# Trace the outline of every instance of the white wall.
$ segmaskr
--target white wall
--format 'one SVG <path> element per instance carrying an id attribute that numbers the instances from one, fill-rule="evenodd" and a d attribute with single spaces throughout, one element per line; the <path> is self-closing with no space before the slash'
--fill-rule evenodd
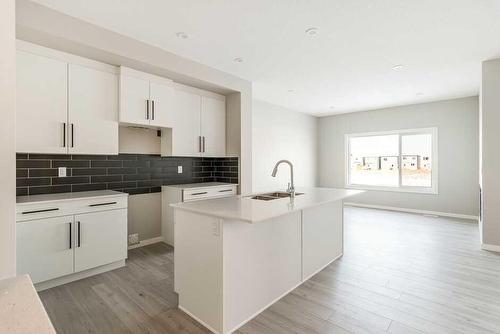
<path id="1" fill-rule="evenodd" d="M 481 222 L 481 235 L 483 247 L 488 249 L 488 246 L 493 246 L 495 251 L 500 251 L 500 177 L 498 173 L 500 164 L 499 146 L 500 144 L 500 133 L 499 129 L 500 121 L 500 59 L 482 62 L 482 84 L 480 97 L 481 105 L 481 182 L 483 197 L 483 216 Z"/>
<path id="2" fill-rule="evenodd" d="M 280 166 L 277 177 L 273 178 L 271 173 L 276 162 L 282 159 L 288 159 L 294 164 L 295 186 L 316 186 L 317 180 L 317 121 L 315 117 L 282 108 L 262 101 L 253 100 L 253 159 L 253 192 L 281 189 L 285 189 L 290 177 L 290 172 L 287 165 Z"/>
<path id="3" fill-rule="evenodd" d="M 16 172 L 15 167 L 15 69 L 15 0 L 2 0 L 0 3 L 0 44 L 1 48 L 0 57 L 0 107 L 2 118 L 2 122 L 0 122 L 0 156 L 2 157 L 0 161 L 0 233 L 0 278 L 10 277 L 15 275 L 15 179 Z"/>
<path id="4" fill-rule="evenodd" d="M 345 155 L 344 134 L 416 128 L 438 127 L 439 195 L 378 191 L 370 191 L 352 198 L 349 202 L 442 212 L 475 216 L 479 215 L 479 176 L 478 166 L 479 156 L 479 111 L 478 96 L 459 99 L 413 105 L 325 117 L 319 119 L 319 185 L 325 187 L 345 187 Z"/>

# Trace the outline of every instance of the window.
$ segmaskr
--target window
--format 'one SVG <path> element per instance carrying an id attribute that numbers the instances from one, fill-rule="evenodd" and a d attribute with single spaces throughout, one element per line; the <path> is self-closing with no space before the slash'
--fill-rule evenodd
<path id="1" fill-rule="evenodd" d="M 351 188 L 430 193 L 437 193 L 437 128 L 427 128 L 384 132 L 346 135 L 346 187 Z"/>

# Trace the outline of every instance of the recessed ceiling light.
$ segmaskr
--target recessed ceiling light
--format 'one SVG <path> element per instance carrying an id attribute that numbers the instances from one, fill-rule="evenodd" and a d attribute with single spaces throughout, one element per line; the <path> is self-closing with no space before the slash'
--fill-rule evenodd
<path id="1" fill-rule="evenodd" d="M 317 35 L 318 33 L 318 28 L 314 27 L 312 27 L 305 30 L 306 35 L 313 36 Z"/>
<path id="2" fill-rule="evenodd" d="M 288 92 L 291 93 L 295 92 L 295 90 L 291 89 L 289 89 Z"/>
<path id="3" fill-rule="evenodd" d="M 417 95 L 415 96 L 423 96 L 424 94 L 425 93 L 419 92 L 415 94 Z"/>
<path id="4" fill-rule="evenodd" d="M 237 57 L 233 59 L 234 62 L 241 63 L 243 62 L 243 58 L 239 57 Z"/>
<path id="5" fill-rule="evenodd" d="M 177 32 L 176 35 L 177 38 L 185 39 L 189 38 L 189 35 L 187 33 L 183 32 Z"/>
<path id="6" fill-rule="evenodd" d="M 329 105 L 329 109 L 335 109 L 335 106 L 331 105 L 330 107 Z"/>
<path id="7" fill-rule="evenodd" d="M 404 68 L 405 66 L 401 64 L 398 64 L 394 66 L 393 65 L 392 70 L 400 70 Z"/>

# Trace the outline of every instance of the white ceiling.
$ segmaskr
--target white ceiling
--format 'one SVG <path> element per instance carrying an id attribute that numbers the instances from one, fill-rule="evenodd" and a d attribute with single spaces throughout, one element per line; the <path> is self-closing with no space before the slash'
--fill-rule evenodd
<path id="1" fill-rule="evenodd" d="M 255 98 L 299 111 L 317 115 L 331 114 L 474 95 L 478 95 L 480 80 L 480 64 L 482 60 L 500 57 L 500 0 L 257 0 L 34 0 L 41 4 L 75 17 L 156 46 L 185 57 L 252 81 Z M 317 36 L 307 36 L 304 31 L 311 27 L 318 27 Z M 176 38 L 177 31 L 189 34 L 189 39 Z M 391 69 L 396 64 L 406 65 L 400 70 Z M 244 60 L 241 64 L 232 60 L 239 56 Z"/>

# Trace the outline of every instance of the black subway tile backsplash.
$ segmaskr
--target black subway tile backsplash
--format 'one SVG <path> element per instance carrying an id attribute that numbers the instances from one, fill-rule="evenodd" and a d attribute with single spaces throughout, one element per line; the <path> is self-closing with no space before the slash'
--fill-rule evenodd
<path id="1" fill-rule="evenodd" d="M 127 192 L 132 195 L 137 194 L 160 192 L 162 185 L 205 182 L 238 182 L 238 158 L 171 157 L 162 157 L 158 155 L 142 154 L 97 155 L 68 155 L 46 154 L 33 154 L 17 153 L 16 192 L 18 196 L 40 194 L 111 189 Z M 67 167 L 67 177 L 58 178 L 58 167 Z M 177 174 L 177 166 L 183 166 L 183 173 Z"/>

